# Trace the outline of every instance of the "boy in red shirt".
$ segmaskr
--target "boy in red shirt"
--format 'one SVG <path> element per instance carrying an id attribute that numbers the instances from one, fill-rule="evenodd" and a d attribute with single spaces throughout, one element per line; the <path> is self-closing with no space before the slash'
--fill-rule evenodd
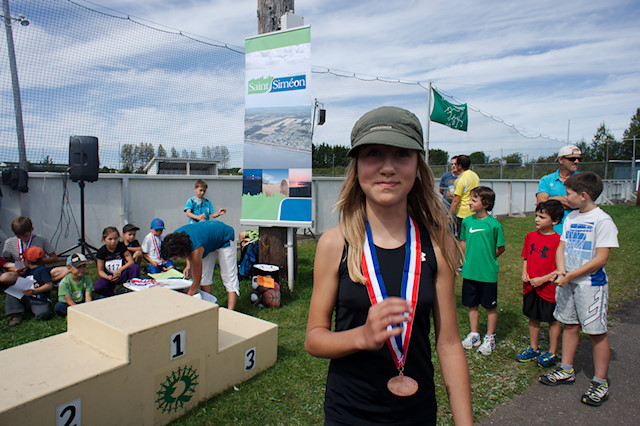
<path id="1" fill-rule="evenodd" d="M 522 252 L 523 262 L 522 274 L 523 290 L 523 312 L 529 319 L 529 327 L 530 345 L 515 358 L 520 362 L 526 362 L 535 359 L 540 367 L 548 367 L 554 365 L 557 360 L 557 354 L 561 331 L 561 325 L 554 317 L 556 287 L 553 282 L 556 278 L 556 253 L 560 240 L 560 235 L 554 231 L 553 226 L 559 223 L 563 217 L 564 208 L 558 200 L 548 200 L 537 205 L 535 223 L 537 230 L 531 232 L 526 235 Z M 549 323 L 549 351 L 545 353 L 541 352 L 538 345 L 541 326 L 540 321 Z"/>

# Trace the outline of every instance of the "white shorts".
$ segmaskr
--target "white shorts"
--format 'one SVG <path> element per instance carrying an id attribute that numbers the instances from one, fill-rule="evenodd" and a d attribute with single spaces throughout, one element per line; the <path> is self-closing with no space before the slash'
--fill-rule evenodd
<path id="1" fill-rule="evenodd" d="M 554 317 L 559 321 L 564 324 L 580 325 L 584 333 L 591 335 L 597 335 L 607 333 L 608 289 L 608 284 L 601 286 L 590 286 L 568 283 L 563 287 L 557 287 L 556 292 L 556 307 L 554 313 Z"/>
<path id="2" fill-rule="evenodd" d="M 233 292 L 239 295 L 239 284 L 237 266 L 237 250 L 233 240 L 228 247 L 224 247 L 210 253 L 202 259 L 202 269 L 201 286 L 213 285 L 213 274 L 217 259 L 219 258 L 221 278 L 228 293 Z"/>

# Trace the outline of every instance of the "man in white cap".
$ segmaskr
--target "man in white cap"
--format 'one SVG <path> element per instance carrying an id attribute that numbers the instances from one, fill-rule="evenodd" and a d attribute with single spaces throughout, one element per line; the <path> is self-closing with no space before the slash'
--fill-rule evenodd
<path id="1" fill-rule="evenodd" d="M 544 202 L 548 200 L 557 200 L 561 202 L 565 209 L 564 216 L 561 222 L 553 227 L 557 233 L 562 234 L 563 224 L 565 218 L 571 210 L 566 199 L 566 194 L 565 181 L 572 175 L 578 173 L 577 169 L 582 159 L 581 155 L 581 151 L 577 146 L 571 145 L 565 145 L 559 151 L 557 159 L 560 168 L 553 173 L 541 177 L 536 196 L 536 204 Z"/>

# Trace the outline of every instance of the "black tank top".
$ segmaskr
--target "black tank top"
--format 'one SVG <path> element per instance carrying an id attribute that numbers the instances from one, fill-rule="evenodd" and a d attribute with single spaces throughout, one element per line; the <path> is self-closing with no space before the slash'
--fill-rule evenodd
<path id="1" fill-rule="evenodd" d="M 404 373 L 418 382 L 419 388 L 417 393 L 409 397 L 399 397 L 391 394 L 387 388 L 387 381 L 398 374 L 387 344 L 377 351 L 361 351 L 342 358 L 331 360 L 327 379 L 324 409 L 326 422 L 332 424 L 392 424 L 397 425 L 436 424 L 436 406 L 429 336 L 430 328 L 430 314 L 434 296 L 434 279 L 436 275 L 437 263 L 429 235 L 426 229 L 419 225 L 422 257 L 420 285 L 414 323 L 405 366 Z M 348 274 L 345 249 L 339 269 L 339 285 L 335 316 L 335 331 L 348 330 L 364 324 L 371 304 L 365 285 L 351 281 Z M 383 249 L 375 247 L 385 285 L 389 296 L 399 296 L 400 292 L 405 256 L 405 245 L 395 249 Z"/>

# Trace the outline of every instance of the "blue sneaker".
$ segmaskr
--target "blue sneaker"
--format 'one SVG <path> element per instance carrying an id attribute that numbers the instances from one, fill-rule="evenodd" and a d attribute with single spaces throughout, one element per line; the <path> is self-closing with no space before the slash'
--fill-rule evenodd
<path id="1" fill-rule="evenodd" d="M 529 347 L 516 356 L 516 360 L 520 362 L 527 362 L 532 360 L 540 356 L 541 353 L 540 350 L 534 350 L 531 346 L 527 346 Z"/>
<path id="2" fill-rule="evenodd" d="M 547 368 L 552 366 L 556 364 L 557 360 L 557 355 L 553 353 L 549 352 L 546 352 L 536 357 L 537 364 L 541 367 Z"/>

